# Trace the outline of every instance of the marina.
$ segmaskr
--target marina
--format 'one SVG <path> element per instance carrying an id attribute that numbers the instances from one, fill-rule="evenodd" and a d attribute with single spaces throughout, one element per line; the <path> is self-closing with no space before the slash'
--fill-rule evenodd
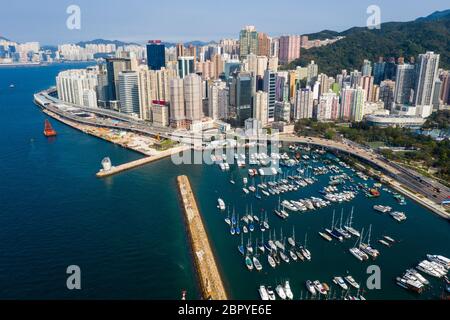
<path id="1" fill-rule="evenodd" d="M 366 268 L 375 260 L 383 269 L 394 270 L 404 263 L 394 256 L 412 240 L 402 237 L 411 222 L 411 215 L 420 220 L 417 211 L 420 206 L 412 201 L 398 200 L 390 188 L 367 176 L 330 154 L 314 148 L 307 150 L 305 146 L 295 145 L 296 151 L 308 156 L 296 161 L 294 152 L 282 151 L 279 156 L 271 155 L 267 157 L 282 159 L 275 175 L 260 174 L 263 163 L 255 161 L 244 166 L 231 165 L 229 170 L 221 173 L 212 167 L 226 182 L 231 175 L 236 184 L 227 184 L 226 188 L 217 188 L 215 192 L 242 217 L 240 227 L 254 225 L 248 218 L 248 208 L 252 207 L 258 217 L 268 215 L 267 222 L 270 226 L 270 230 L 255 228 L 240 236 L 226 232 L 221 240 L 215 239 L 225 248 L 227 242 L 248 243 L 244 255 L 235 250 L 237 258 L 233 254 L 225 261 L 219 257 L 220 264 L 226 266 L 233 278 L 240 274 L 248 280 L 240 283 L 239 288 L 231 288 L 231 295 L 244 299 L 250 297 L 257 299 L 268 296 L 261 287 L 275 288 L 276 299 L 288 300 L 283 283 L 276 283 L 276 279 L 289 279 L 290 289 L 297 299 L 339 299 L 348 300 L 387 299 L 394 296 L 409 299 L 419 298 L 409 291 L 399 288 L 395 274 L 391 278 L 383 277 L 383 286 L 388 287 L 388 292 L 370 291 L 365 288 Z M 304 276 L 309 278 L 318 295 L 312 295 L 306 286 Z M 440 294 L 438 289 L 422 291 L 421 298 Z M 333 256 L 332 269 L 319 270 Z M 212 221 L 224 215 L 217 211 L 208 221 Z M 224 230 L 224 225 L 210 222 L 217 230 Z M 405 263 L 406 268 L 413 268 L 417 261 Z M 257 197 L 258 190 L 265 190 L 267 194 L 262 194 L 262 200 Z M 250 159 L 259 159 L 261 155 L 245 155 Z M 424 209 L 419 209 L 422 215 L 427 215 Z M 391 264 L 391 260 L 397 261 L 397 267 Z M 445 224 L 445 220 L 432 216 L 440 221 Z M 242 188 L 247 188 L 249 192 L 242 192 Z M 435 286 L 442 289 L 442 283 Z M 399 225 L 396 217 L 403 223 Z M 449 253 L 447 247 L 443 252 Z"/>

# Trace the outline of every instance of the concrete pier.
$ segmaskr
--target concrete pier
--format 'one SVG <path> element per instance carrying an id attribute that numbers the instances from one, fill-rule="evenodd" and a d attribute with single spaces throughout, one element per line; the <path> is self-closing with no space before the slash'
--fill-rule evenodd
<path id="1" fill-rule="evenodd" d="M 163 151 L 154 156 L 147 157 L 130 162 L 117 166 L 111 168 L 110 170 L 106 171 L 101 170 L 95 175 L 99 178 L 104 178 L 135 168 L 157 161 L 170 156 L 173 154 L 185 151 L 191 148 L 187 146 L 182 146 Z"/>
<path id="2" fill-rule="evenodd" d="M 193 193 L 187 176 L 178 176 L 177 181 L 185 216 L 185 219 L 193 253 L 196 268 L 202 292 L 203 299 L 224 300 L 228 299 L 216 261 L 207 235 L 206 230 Z"/>

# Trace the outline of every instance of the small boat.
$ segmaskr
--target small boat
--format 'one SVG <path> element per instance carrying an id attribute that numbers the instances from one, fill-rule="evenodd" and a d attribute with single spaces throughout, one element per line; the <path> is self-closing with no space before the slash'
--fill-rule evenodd
<path id="1" fill-rule="evenodd" d="M 290 261 L 289 257 L 283 252 L 281 250 L 280 253 L 279 252 L 281 258 L 284 262 L 289 263 Z"/>
<path id="2" fill-rule="evenodd" d="M 15 88 L 15 85 L 14 84 L 10 84 L 9 87 L 10 88 Z"/>
<path id="3" fill-rule="evenodd" d="M 305 284 L 307 289 L 312 295 L 316 295 L 316 293 L 317 293 L 315 288 L 313 284 L 310 280 L 307 280 Z"/>
<path id="4" fill-rule="evenodd" d="M 348 286 L 347 285 L 342 277 L 335 277 L 333 280 L 334 283 L 339 286 L 344 290 L 346 291 L 348 290 Z"/>
<path id="5" fill-rule="evenodd" d="M 328 234 L 321 232 L 319 232 L 319 235 L 324 239 L 330 242 L 332 241 L 332 239 Z"/>
<path id="6" fill-rule="evenodd" d="M 253 257 L 253 263 L 257 271 L 261 271 L 263 268 L 258 258 L 257 257 Z"/>
<path id="7" fill-rule="evenodd" d="M 244 225 L 242 228 L 243 233 L 246 234 L 249 232 L 248 228 Z"/>
<path id="8" fill-rule="evenodd" d="M 381 239 L 380 241 L 379 239 L 379 243 L 380 243 L 386 246 L 387 247 L 391 247 L 392 246 L 391 243 L 390 243 L 386 241 Z"/>
<path id="9" fill-rule="evenodd" d="M 248 270 L 250 271 L 254 270 L 252 269 L 254 268 L 252 259 L 248 256 L 246 256 L 245 260 L 245 264 Z"/>
<path id="10" fill-rule="evenodd" d="M 286 300 L 287 298 L 284 288 L 280 285 L 279 284 L 276 288 L 276 292 L 278 295 L 282 300 Z"/>
<path id="11" fill-rule="evenodd" d="M 395 243 L 397 241 L 392 238 L 393 237 L 386 236 L 384 236 L 384 239 L 392 243 Z"/>
<path id="12" fill-rule="evenodd" d="M 276 268 L 276 262 L 272 256 L 273 255 L 268 255 L 268 261 L 269 265 L 273 268 Z"/>
<path id="13" fill-rule="evenodd" d="M 296 254 L 299 260 L 300 259 L 302 261 L 306 260 L 305 259 L 305 258 L 302 254 L 300 250 L 296 250 Z"/>
<path id="14" fill-rule="evenodd" d="M 295 227 L 293 227 L 293 231 L 292 236 L 288 238 L 288 243 L 293 247 L 297 246 L 296 245 L 295 234 Z"/>
<path id="15" fill-rule="evenodd" d="M 245 249 L 243 243 L 243 235 L 241 235 L 241 243 L 238 247 L 238 251 L 243 255 L 245 255 Z"/>
<path id="16" fill-rule="evenodd" d="M 292 300 L 294 299 L 294 296 L 292 291 L 290 285 L 289 281 L 286 281 L 285 284 L 284 289 L 287 299 Z"/>
<path id="17" fill-rule="evenodd" d="M 323 286 L 320 282 L 320 281 L 317 280 L 313 282 L 314 287 L 316 290 L 318 292 L 323 295 L 326 295 L 327 293 L 327 292 Z"/>
<path id="18" fill-rule="evenodd" d="M 297 261 L 298 259 L 298 258 L 296 254 L 293 250 L 290 250 L 289 252 L 290 256 L 293 261 Z"/>
<path id="19" fill-rule="evenodd" d="M 52 127 L 49 121 L 46 118 L 44 125 L 44 131 L 43 133 L 45 137 L 55 137 L 57 134 L 55 130 Z"/>
<path id="20" fill-rule="evenodd" d="M 269 298 L 269 300 L 272 301 L 276 300 L 275 292 L 273 290 L 271 286 L 269 286 L 266 288 Z"/>
<path id="21" fill-rule="evenodd" d="M 263 301 L 267 301 L 270 300 L 269 295 L 266 288 L 264 287 L 266 286 L 260 286 L 259 291 L 258 289 L 261 298 Z"/>
<path id="22" fill-rule="evenodd" d="M 311 261 L 312 260 L 312 256 L 310 251 L 307 248 L 307 234 L 305 234 L 305 241 L 304 246 L 300 247 L 301 252 L 304 257 L 307 261 Z"/>
<path id="23" fill-rule="evenodd" d="M 264 235 L 262 235 L 262 240 L 260 244 L 258 245 L 258 249 L 263 253 L 265 253 L 264 239 Z M 258 244 L 258 241 L 257 242 Z"/>
<path id="24" fill-rule="evenodd" d="M 354 279 L 350 274 L 349 276 L 345 277 L 345 279 L 352 287 L 356 289 L 360 289 L 360 286 Z"/>
<path id="25" fill-rule="evenodd" d="M 230 227 L 232 223 L 232 222 L 230 218 L 230 215 L 228 210 L 227 218 L 225 219 L 226 225 L 227 223 Z"/>

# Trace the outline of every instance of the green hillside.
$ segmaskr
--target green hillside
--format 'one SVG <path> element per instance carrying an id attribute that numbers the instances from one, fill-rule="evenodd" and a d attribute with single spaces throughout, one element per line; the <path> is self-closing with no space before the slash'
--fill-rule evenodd
<path id="1" fill-rule="evenodd" d="M 320 72 L 333 76 L 345 69 L 349 70 L 360 69 L 365 58 L 376 62 L 380 56 L 389 57 L 404 57 L 408 59 L 426 51 L 433 51 L 442 55 L 440 67 L 450 69 L 450 12 L 444 12 L 439 15 L 435 13 L 428 17 L 409 22 L 393 22 L 381 24 L 381 30 L 371 30 L 361 27 L 353 28 L 337 34 L 346 38 L 326 47 L 303 50 L 301 58 L 291 63 L 288 67 L 304 66 L 312 60 L 319 64 Z M 327 30 L 324 34 L 331 34 Z"/>

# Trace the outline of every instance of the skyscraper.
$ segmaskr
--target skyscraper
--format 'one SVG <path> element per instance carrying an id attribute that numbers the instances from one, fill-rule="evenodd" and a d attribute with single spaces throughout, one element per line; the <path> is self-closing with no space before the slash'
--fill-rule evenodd
<path id="1" fill-rule="evenodd" d="M 431 106 L 434 94 L 435 89 L 435 85 L 437 78 L 439 65 L 440 55 L 433 52 L 428 52 L 425 54 L 420 54 L 417 62 L 416 69 L 416 76 L 415 95 L 414 104 L 417 106 Z"/>
<path id="2" fill-rule="evenodd" d="M 365 96 L 365 92 L 363 88 L 362 87 L 358 87 L 355 91 L 352 108 L 351 119 L 351 120 L 356 122 L 360 122 L 362 121 L 365 114 L 364 108 L 365 104 L 366 97 Z"/>
<path id="3" fill-rule="evenodd" d="M 374 82 L 374 77 L 366 75 L 361 78 L 361 83 L 360 83 L 362 87 L 365 92 L 365 102 L 373 102 L 372 99 L 373 101 Z"/>
<path id="4" fill-rule="evenodd" d="M 317 79 L 318 75 L 318 65 L 313 61 L 312 61 L 308 64 L 307 69 L 307 85 L 312 86 Z"/>
<path id="5" fill-rule="evenodd" d="M 190 74 L 195 72 L 195 64 L 194 57 L 192 56 L 179 56 L 178 59 L 178 77 L 183 78 Z"/>
<path id="6" fill-rule="evenodd" d="M 356 89 L 355 89 L 348 86 L 342 90 L 341 95 L 341 101 L 340 118 L 345 121 L 347 121 L 351 120 L 352 112 L 355 98 L 356 94 Z"/>
<path id="7" fill-rule="evenodd" d="M 262 126 L 264 126 L 268 124 L 268 108 L 267 110 L 268 104 L 268 95 L 266 92 L 262 91 L 258 91 L 255 95 L 253 111 L 253 118 L 254 118 L 261 122 Z"/>
<path id="8" fill-rule="evenodd" d="M 301 36 L 297 35 L 290 35 L 286 36 L 281 36 L 279 40 L 279 57 L 280 63 L 285 64 L 289 63 L 295 60 L 300 58 L 301 44 Z"/>
<path id="9" fill-rule="evenodd" d="M 159 40 L 152 40 L 148 42 L 147 47 L 147 64 L 150 70 L 159 70 L 164 67 L 165 67 L 165 45 Z"/>
<path id="10" fill-rule="evenodd" d="M 240 73 L 233 79 L 233 84 L 235 93 L 234 98 L 235 100 L 234 105 L 235 109 L 236 107 L 237 119 L 240 125 L 243 126 L 246 120 L 252 117 L 253 113 L 253 98 L 256 92 L 255 83 L 254 77 L 249 73 Z"/>
<path id="11" fill-rule="evenodd" d="M 362 68 L 362 76 L 371 76 L 372 74 L 372 65 L 371 61 L 367 60 L 364 60 Z"/>
<path id="12" fill-rule="evenodd" d="M 243 59 L 249 54 L 258 54 L 258 32 L 257 32 L 255 27 L 253 26 L 247 26 L 241 30 L 239 39 L 240 45 L 240 58 Z"/>
<path id="13" fill-rule="evenodd" d="M 184 86 L 183 79 L 175 78 L 170 81 L 170 122 L 172 127 L 177 128 L 185 127 L 186 118 L 185 113 L 184 90 Z"/>
<path id="14" fill-rule="evenodd" d="M 188 74 L 184 79 L 184 97 L 185 103 L 186 117 L 187 121 L 191 124 L 201 121 L 203 115 L 202 108 L 202 80 L 198 75 L 194 74 Z"/>
<path id="15" fill-rule="evenodd" d="M 394 96 L 394 103 L 397 105 L 410 105 L 413 98 L 413 92 L 415 85 L 415 66 L 409 64 L 397 65 L 396 84 Z"/>
<path id="16" fill-rule="evenodd" d="M 265 72 L 264 79 L 264 90 L 268 95 L 268 121 L 272 123 L 275 119 L 275 113 L 276 91 L 276 82 L 277 74 L 274 72 L 270 70 L 266 70 Z"/>
<path id="17" fill-rule="evenodd" d="M 374 71 L 373 69 L 374 77 L 374 84 L 379 85 L 384 79 L 385 81 L 385 73 L 386 63 L 384 62 L 382 57 L 381 56 L 378 62 L 374 64 Z"/>
<path id="18" fill-rule="evenodd" d="M 395 82 L 391 80 L 385 80 L 380 83 L 380 100 L 384 102 L 385 109 L 390 110 L 392 109 L 394 101 L 395 86 Z"/>
<path id="19" fill-rule="evenodd" d="M 208 115 L 211 119 L 215 120 L 219 119 L 219 105 L 221 89 L 222 90 L 226 88 L 226 83 L 222 81 L 218 80 L 217 81 L 213 81 L 209 87 L 208 106 Z"/>
<path id="20" fill-rule="evenodd" d="M 139 96 L 138 81 L 138 76 L 137 72 L 133 71 L 124 71 L 118 74 L 120 105 L 120 112 L 127 114 L 140 114 Z"/>
<path id="21" fill-rule="evenodd" d="M 257 52 L 258 56 L 262 56 L 269 57 L 270 55 L 270 45 L 271 43 L 269 38 L 267 34 L 265 33 L 258 33 L 258 50 Z"/>
<path id="22" fill-rule="evenodd" d="M 294 120 L 305 119 L 311 119 L 313 116 L 313 104 L 314 100 L 313 97 L 313 93 L 310 87 L 302 88 L 298 90 L 297 89 L 294 110 Z"/>
<path id="23" fill-rule="evenodd" d="M 120 100 L 119 87 L 119 74 L 124 71 L 131 71 L 131 59 L 123 58 L 106 58 L 106 64 L 108 80 L 108 97 L 110 101 L 115 101 Z"/>

